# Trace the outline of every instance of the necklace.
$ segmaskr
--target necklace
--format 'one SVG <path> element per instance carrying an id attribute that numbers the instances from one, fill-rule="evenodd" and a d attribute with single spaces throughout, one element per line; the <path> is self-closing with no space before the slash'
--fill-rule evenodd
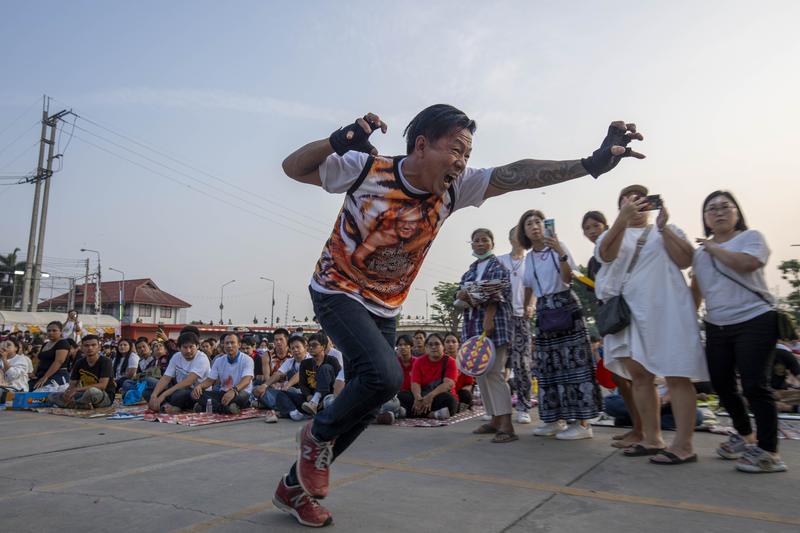
<path id="1" fill-rule="evenodd" d="M 512 275 L 516 277 L 519 276 L 519 275 L 518 271 L 522 265 L 524 261 L 524 256 L 518 260 L 514 261 L 513 257 L 509 256 L 510 258 L 512 269 Z"/>

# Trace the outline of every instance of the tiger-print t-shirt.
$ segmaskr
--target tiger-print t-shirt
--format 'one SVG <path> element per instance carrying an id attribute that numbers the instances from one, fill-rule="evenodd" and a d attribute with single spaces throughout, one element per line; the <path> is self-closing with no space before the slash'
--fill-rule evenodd
<path id="1" fill-rule="evenodd" d="M 468 168 L 442 197 L 418 190 L 408 184 L 402 174 L 402 157 L 369 156 L 358 152 L 348 152 L 345 156 L 331 155 L 319 169 L 323 188 L 329 192 L 348 192 L 330 237 L 325 245 L 312 277 L 311 286 L 316 291 L 331 294 L 342 293 L 361 302 L 370 312 L 386 317 L 397 315 L 433 241 L 446 218 L 459 208 L 482 205 L 492 169 Z"/>

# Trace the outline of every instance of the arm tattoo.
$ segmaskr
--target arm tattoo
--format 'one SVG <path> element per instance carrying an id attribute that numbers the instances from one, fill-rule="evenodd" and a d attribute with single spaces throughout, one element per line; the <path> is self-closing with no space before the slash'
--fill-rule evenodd
<path id="1" fill-rule="evenodd" d="M 517 190 L 538 188 L 566 181 L 586 175 L 588 174 L 579 160 L 563 161 L 550 161 L 525 159 L 510 164 L 494 168 L 490 178 L 490 184 L 503 192 Z"/>

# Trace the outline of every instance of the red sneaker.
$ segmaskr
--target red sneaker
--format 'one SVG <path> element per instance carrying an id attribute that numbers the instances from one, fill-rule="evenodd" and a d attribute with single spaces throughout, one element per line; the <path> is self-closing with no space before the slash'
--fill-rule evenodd
<path id="1" fill-rule="evenodd" d="M 306 494 L 301 486 L 291 487 L 286 484 L 286 475 L 280 481 L 272 500 L 273 504 L 279 509 L 293 516 L 300 524 L 311 527 L 323 527 L 331 524 L 333 520 L 330 512 L 319 504 L 318 501 Z"/>
<path id="2" fill-rule="evenodd" d="M 329 481 L 329 468 L 333 458 L 333 448 L 334 440 L 324 442 L 316 439 L 311 432 L 312 422 L 308 422 L 297 434 L 298 450 L 298 459 L 296 465 L 296 474 L 302 488 L 312 497 L 321 499 L 327 496 Z"/>

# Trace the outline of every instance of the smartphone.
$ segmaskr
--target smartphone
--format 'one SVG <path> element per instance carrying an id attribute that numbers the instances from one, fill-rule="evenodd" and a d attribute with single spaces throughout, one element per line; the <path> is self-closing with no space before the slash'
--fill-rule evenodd
<path id="1" fill-rule="evenodd" d="M 552 238 L 556 236 L 555 229 L 555 223 L 554 219 L 545 219 L 544 222 L 544 236 L 547 237 Z"/>
<path id="2" fill-rule="evenodd" d="M 662 202 L 659 194 L 654 195 L 649 195 L 644 198 L 647 200 L 647 205 L 641 211 L 649 211 L 660 210 L 662 206 Z"/>

